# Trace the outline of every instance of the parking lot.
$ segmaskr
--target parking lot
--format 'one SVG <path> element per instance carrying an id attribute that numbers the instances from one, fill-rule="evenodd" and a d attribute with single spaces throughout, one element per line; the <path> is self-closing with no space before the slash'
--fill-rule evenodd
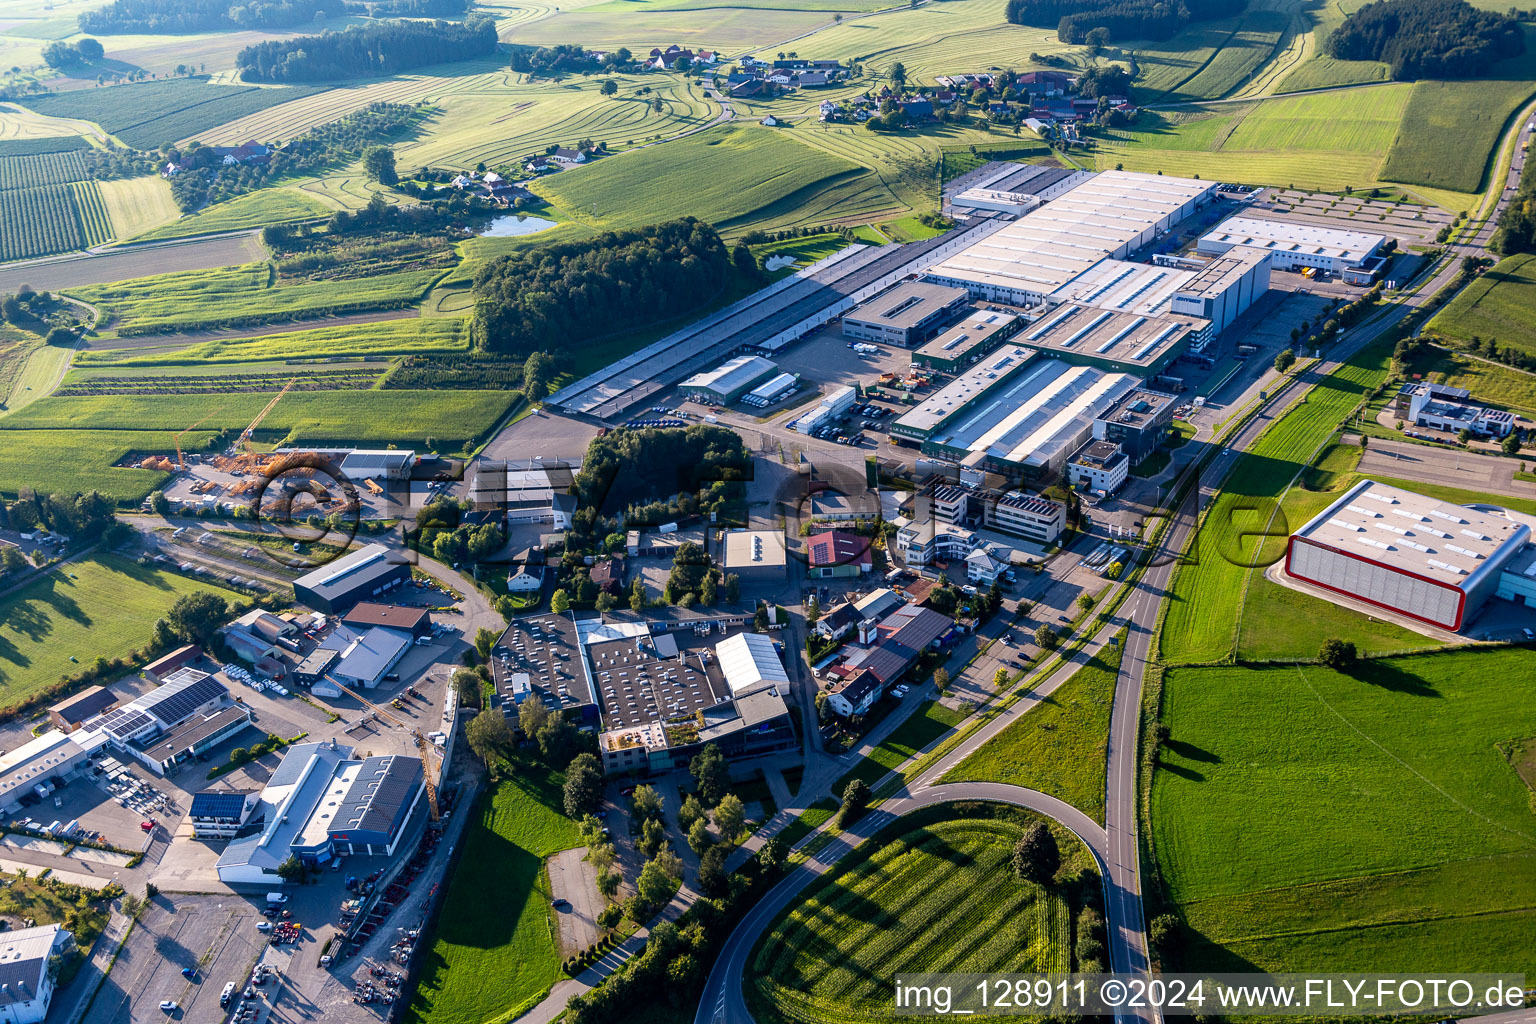
<path id="1" fill-rule="evenodd" d="M 218 1003 L 224 986 L 233 982 L 242 991 L 266 941 L 256 927 L 263 919 L 253 903 L 235 896 L 177 895 L 156 895 L 128 939 L 83 1020 L 84 1024 L 121 1024 L 126 1021 L 176 1020 L 214 1023 L 227 1015 Z M 160 1010 L 162 1001 L 174 1002 L 177 1008 L 168 1012 Z M 192 977 L 183 976 L 183 969 L 191 969 Z"/>

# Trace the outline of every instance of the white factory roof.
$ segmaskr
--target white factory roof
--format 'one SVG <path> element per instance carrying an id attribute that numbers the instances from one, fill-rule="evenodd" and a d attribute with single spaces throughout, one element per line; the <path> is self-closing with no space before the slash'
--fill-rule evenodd
<path id="1" fill-rule="evenodd" d="M 1087 269 L 1084 273 L 1051 294 L 1049 302 L 1055 304 L 1068 301 L 1137 314 L 1149 314 L 1166 310 L 1174 293 L 1184 289 L 1194 276 L 1195 272 L 1176 268 L 1106 259 Z"/>
<path id="2" fill-rule="evenodd" d="M 720 670 L 732 694 L 742 694 L 766 685 L 789 683 L 788 676 L 779 657 L 773 640 L 765 634 L 751 633 L 739 633 L 715 645 Z"/>
<path id="3" fill-rule="evenodd" d="M 1186 205 L 1215 187 L 1213 182 L 1132 172 L 1109 171 L 1094 175 L 1062 195 L 929 269 L 929 275 L 938 278 L 1051 294 L 1146 231 L 1160 225 Z"/>
<path id="4" fill-rule="evenodd" d="M 1022 464 L 1044 465 L 1066 447 L 1079 445 L 1084 426 L 1140 382 L 1129 374 L 1105 372 L 1090 366 L 1075 366 L 1056 359 L 1039 359 L 991 396 L 988 402 L 969 412 L 931 438 L 933 442 L 974 452 L 985 451 L 994 458 Z"/>
<path id="5" fill-rule="evenodd" d="M 995 385 L 1002 376 L 1036 355 L 1033 350 L 1014 345 L 1007 345 L 989 354 L 978 363 L 896 420 L 896 424 L 916 431 L 931 431 L 968 402 Z"/>
<path id="6" fill-rule="evenodd" d="M 1363 261 L 1387 241 L 1384 235 L 1322 227 L 1289 221 L 1280 221 L 1249 217 L 1231 217 L 1200 238 L 1200 246 L 1217 245 L 1250 246 L 1276 253 L 1324 256 L 1351 262 Z"/>
<path id="7" fill-rule="evenodd" d="M 1365 479 L 1297 531 L 1296 536 L 1409 573 L 1463 589 L 1507 547 L 1524 544 L 1530 537 L 1529 527 L 1496 513 L 1480 511 Z"/>
<path id="8" fill-rule="evenodd" d="M 693 375 L 681 384 L 685 390 L 708 389 L 723 393 L 728 393 L 778 369 L 774 363 L 763 357 L 754 355 L 744 355 L 729 360 L 714 369 Z"/>
<path id="9" fill-rule="evenodd" d="M 0 779 L 7 785 L 35 782 L 64 770 L 68 763 L 82 755 L 86 751 L 70 735 L 56 730 L 51 730 L 0 756 Z"/>
<path id="10" fill-rule="evenodd" d="M 1028 193 L 993 189 L 981 187 L 974 187 L 963 190 L 955 197 L 956 201 L 974 201 L 1021 205 L 1028 205 L 1039 202 L 1038 197 Z"/>
<path id="11" fill-rule="evenodd" d="M 760 531 L 736 530 L 725 534 L 724 563 L 727 569 L 767 565 L 783 566 L 787 564 L 786 547 L 783 534 L 777 531 L 768 530 Z"/>

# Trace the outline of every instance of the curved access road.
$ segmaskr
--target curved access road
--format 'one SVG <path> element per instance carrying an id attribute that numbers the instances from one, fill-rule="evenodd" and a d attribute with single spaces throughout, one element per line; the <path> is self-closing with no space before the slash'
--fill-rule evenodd
<path id="1" fill-rule="evenodd" d="M 814 856 L 797 865 L 743 919 L 731 933 L 712 970 L 696 1016 L 696 1024 L 754 1024 L 742 991 L 747 961 L 756 942 L 776 916 L 795 901 L 825 871 L 862 842 L 898 818 L 926 807 L 962 800 L 984 800 L 1023 807 L 1052 818 L 1071 830 L 1089 848 L 1105 878 L 1105 832 L 1091 818 L 1057 798 L 1021 787 L 997 783 L 958 783 L 919 788 L 916 793 L 903 791 L 866 814 L 849 829 L 839 834 Z"/>

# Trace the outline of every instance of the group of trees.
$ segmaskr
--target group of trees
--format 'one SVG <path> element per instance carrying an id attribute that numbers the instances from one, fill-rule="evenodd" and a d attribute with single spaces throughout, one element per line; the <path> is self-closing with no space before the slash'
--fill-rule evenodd
<path id="1" fill-rule="evenodd" d="M 420 66 L 486 57 L 495 52 L 498 38 L 493 20 L 478 16 L 464 22 L 432 21 L 394 21 L 355 27 L 325 35 L 266 40 L 239 51 L 235 63 L 246 81 L 294 83 L 392 75 Z"/>
<path id="2" fill-rule="evenodd" d="M 493 352 L 524 354 L 537 350 L 557 351 L 579 340 L 610 334 L 616 327 L 678 317 L 709 301 L 727 278 L 733 257 L 713 227 L 693 217 L 644 228 L 605 233 L 592 239 L 527 248 L 487 264 L 476 273 L 474 330 L 478 345 Z M 748 266 L 755 272 L 757 263 L 743 246 Z"/>
<path id="3" fill-rule="evenodd" d="M 313 174 L 372 153 L 379 141 L 400 135 L 419 116 L 414 106 L 379 102 L 310 129 L 273 151 L 265 161 L 248 161 L 225 165 L 222 153 L 194 141 L 183 148 L 169 147 L 161 153 L 164 160 L 182 168 L 171 180 L 172 196 L 183 211 L 195 210 L 208 203 L 225 201 L 256 190 L 280 179 Z M 369 174 L 385 185 L 395 184 L 383 172 L 393 170 L 393 154 L 384 148 L 387 157 L 375 156 Z M 137 173 L 135 163 L 125 162 L 123 173 Z M 386 215 L 380 211 L 373 214 L 376 222 Z M 414 213 L 387 216 L 421 216 Z"/>
<path id="4" fill-rule="evenodd" d="M 625 69 L 632 63 L 632 52 L 622 47 L 604 55 L 601 61 L 581 44 L 560 44 L 540 47 L 523 44 L 513 44 L 509 47 L 511 69 L 520 73 L 550 77 L 566 74 L 592 73 L 601 70 L 615 71 Z"/>
<path id="5" fill-rule="evenodd" d="M 114 513 L 116 503 L 96 491 L 71 494 L 39 493 L 24 489 L 18 498 L 8 504 L 0 503 L 0 527 L 29 532 L 41 528 L 64 536 L 98 538 L 110 531 L 127 530 L 117 523 Z M 114 536 L 119 540 L 127 534 L 119 531 Z"/>
<path id="6" fill-rule="evenodd" d="M 1244 2 L 1224 4 L 1216 0 L 1026 0 L 1009 0 L 1005 14 L 1010 23 L 1046 28 L 1054 26 L 1061 42 L 1077 45 L 1092 43 L 1101 47 L 1111 39 L 1168 39 L 1191 22 L 1231 16 L 1242 9 Z"/>
<path id="7" fill-rule="evenodd" d="M 449 497 L 443 497 L 424 505 L 417 516 L 417 530 L 413 539 L 415 550 L 429 554 L 438 561 L 450 564 L 461 562 L 476 563 L 485 561 L 504 545 L 505 537 L 499 525 L 493 522 L 474 524 L 463 521 L 464 513 L 472 510 L 474 504 L 467 499 L 462 501 Z"/>
<path id="8" fill-rule="evenodd" d="M 346 13 L 363 15 L 375 18 L 461 18 L 468 12 L 468 0 L 376 0 L 346 0 Z"/>
<path id="9" fill-rule="evenodd" d="M 74 67 L 83 64 L 90 64 L 101 60 L 104 55 L 104 47 L 97 39 L 86 37 L 73 44 L 62 42 L 53 42 L 43 48 L 42 55 L 44 62 L 50 67 L 62 69 Z"/>
<path id="10" fill-rule="evenodd" d="M 1491 247 L 1504 256 L 1536 252 L 1536 175 L 1522 173 L 1516 195 L 1505 207 L 1499 218 Z"/>
<path id="11" fill-rule="evenodd" d="M 1327 53 L 1338 59 L 1379 61 L 1389 64 L 1393 80 L 1473 77 L 1485 73 L 1492 62 L 1522 54 L 1526 47 L 1520 23 L 1511 16 L 1478 9 L 1463 0 L 1380 0 L 1360 7 L 1326 38 Z"/>
<path id="12" fill-rule="evenodd" d="M 195 33 L 234 28 L 263 29 L 286 28 L 341 16 L 345 9 L 342 0 L 242 0 L 238 4 L 226 0 L 115 0 L 104 7 L 81 14 L 78 19 L 81 32 L 107 34 L 137 33 L 144 34 L 168 34 Z"/>
<path id="13" fill-rule="evenodd" d="M 740 436 L 730 428 L 697 423 L 683 429 L 616 430 L 591 442 L 572 488 L 580 506 L 595 510 L 624 510 L 626 523 L 661 524 L 678 515 L 704 515 L 722 508 L 731 484 L 748 479 L 752 460 Z"/>

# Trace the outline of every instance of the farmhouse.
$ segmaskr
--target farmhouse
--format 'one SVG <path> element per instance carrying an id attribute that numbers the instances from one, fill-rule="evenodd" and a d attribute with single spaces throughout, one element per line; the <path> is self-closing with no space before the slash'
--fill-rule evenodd
<path id="1" fill-rule="evenodd" d="M 1500 575 L 1530 541 L 1531 528 L 1497 513 L 1476 510 L 1366 479 L 1357 483 L 1290 537 L 1284 571 L 1292 578 L 1431 626 L 1453 631 L 1462 631 L 1500 587 Z"/>

